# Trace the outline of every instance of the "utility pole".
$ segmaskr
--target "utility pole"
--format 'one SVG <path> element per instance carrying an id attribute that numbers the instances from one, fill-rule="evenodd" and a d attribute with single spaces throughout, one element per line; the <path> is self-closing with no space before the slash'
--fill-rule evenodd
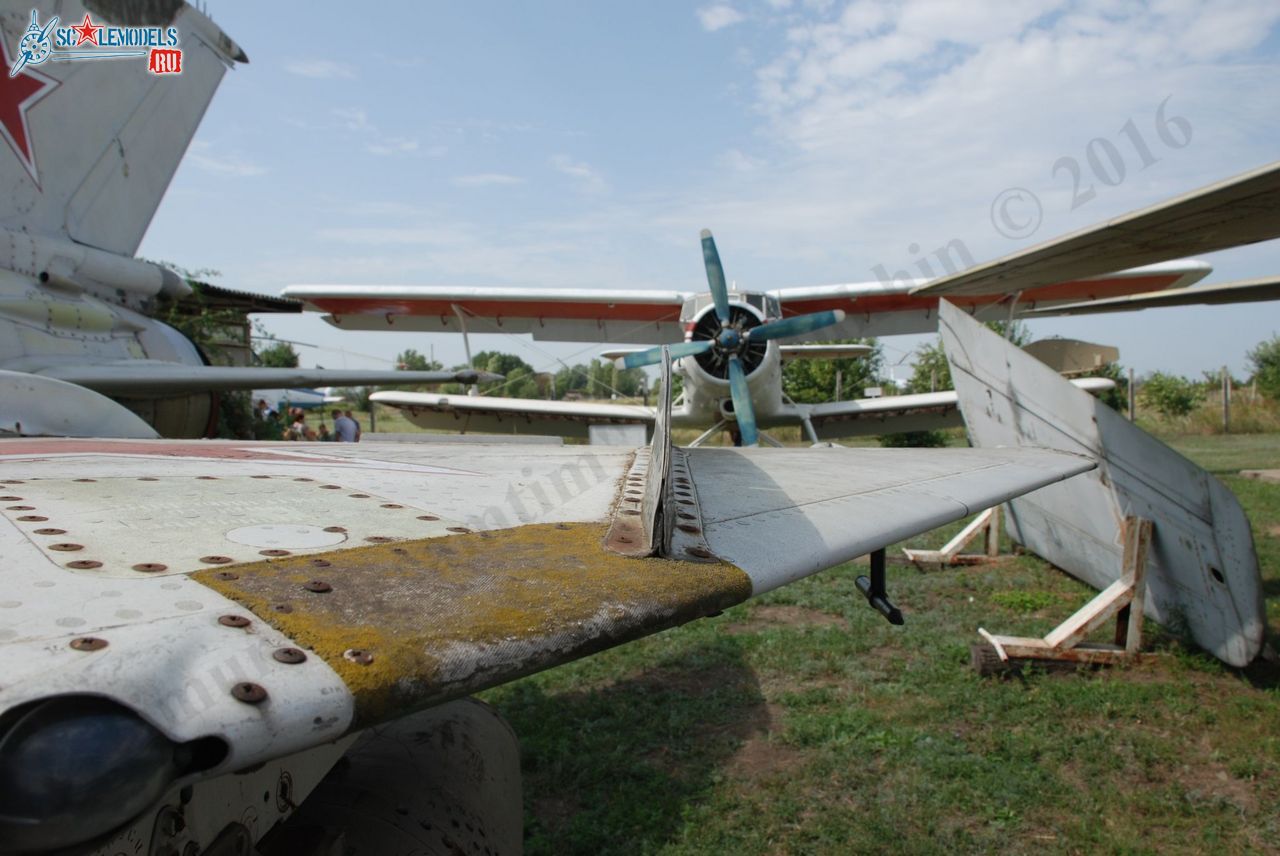
<path id="1" fill-rule="evenodd" d="M 1128 370 L 1128 417 L 1131 422 L 1135 420 L 1135 385 L 1134 370 L 1131 366 Z"/>

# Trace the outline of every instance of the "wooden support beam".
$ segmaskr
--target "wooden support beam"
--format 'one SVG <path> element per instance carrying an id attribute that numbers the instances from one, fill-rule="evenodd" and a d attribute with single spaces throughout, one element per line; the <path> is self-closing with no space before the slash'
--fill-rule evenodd
<path id="1" fill-rule="evenodd" d="M 907 558 L 921 568 L 936 568 L 947 565 L 975 564 L 998 559 L 999 551 L 1000 517 L 1000 506 L 995 506 L 981 513 L 971 521 L 953 538 L 939 550 L 923 550 L 903 549 Z M 980 534 L 985 536 L 985 554 L 963 554 L 960 552 Z"/>
<path id="2" fill-rule="evenodd" d="M 987 654 L 986 646 L 975 646 L 973 662 L 980 672 L 987 674 L 1009 666 L 1015 660 L 1110 664 L 1131 660 L 1138 656 L 1141 648 L 1146 566 L 1152 531 L 1152 521 L 1129 516 L 1122 523 L 1123 553 L 1120 577 L 1043 638 L 1032 638 L 995 635 L 979 627 L 979 633 L 996 655 L 994 662 Z M 1085 638 L 1113 618 L 1117 621 L 1114 644 L 1084 642 Z"/>

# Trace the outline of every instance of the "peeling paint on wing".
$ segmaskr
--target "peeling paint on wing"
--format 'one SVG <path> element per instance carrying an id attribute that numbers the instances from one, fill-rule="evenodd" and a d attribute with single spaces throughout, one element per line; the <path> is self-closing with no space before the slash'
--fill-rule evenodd
<path id="1" fill-rule="evenodd" d="M 324 553 L 328 566 L 316 567 L 316 554 L 237 566 L 238 579 L 219 579 L 216 571 L 202 570 L 191 577 L 239 602 L 327 661 L 343 678 L 356 698 L 356 727 L 364 727 L 428 705 L 457 697 L 722 610 L 751 596 L 751 580 L 741 569 L 725 563 L 693 564 L 658 558 L 632 559 L 604 549 L 605 526 L 599 524 L 542 524 Z M 328 592 L 309 591 L 305 585 L 318 579 L 332 586 Z"/>

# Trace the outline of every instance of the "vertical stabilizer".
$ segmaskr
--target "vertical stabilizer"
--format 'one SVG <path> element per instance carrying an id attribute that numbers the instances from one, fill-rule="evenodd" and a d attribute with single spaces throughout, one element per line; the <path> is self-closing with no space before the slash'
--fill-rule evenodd
<path id="1" fill-rule="evenodd" d="M 1122 564 L 1121 523 L 1127 515 L 1153 520 L 1154 532 L 1147 573 L 1146 615 L 1167 625 L 1183 623 L 1197 643 L 1227 663 L 1240 668 L 1249 663 L 1261 649 L 1265 627 L 1262 585 L 1249 522 L 1234 495 L 1216 478 L 969 317 L 943 300 L 939 312 L 940 329 L 971 443 L 976 447 L 1025 446 L 1063 450 L 1091 456 L 1100 463 L 1097 470 L 1008 502 L 1010 535 L 1046 560 L 1100 589 L 1117 580 Z"/>
<path id="2" fill-rule="evenodd" d="M 24 55 L 24 39 L 33 23 L 32 6 L 14 4 L 0 14 L 0 40 L 5 68 L 0 74 L 0 170 L 0 227 L 40 236 L 67 238 L 80 244 L 132 257 L 228 65 L 246 59 L 242 51 L 208 18 L 181 0 L 90 0 L 86 3 L 42 1 L 34 5 L 35 20 L 47 30 L 49 55 L 38 62 Z M 181 54 L 181 73 L 153 73 L 149 47 L 118 43 L 123 28 L 158 28 L 153 32 L 167 34 L 173 27 Z M 100 43 L 67 46 L 57 40 L 57 28 L 81 27 Z M 87 53 L 138 52 L 140 56 L 89 58 Z"/>

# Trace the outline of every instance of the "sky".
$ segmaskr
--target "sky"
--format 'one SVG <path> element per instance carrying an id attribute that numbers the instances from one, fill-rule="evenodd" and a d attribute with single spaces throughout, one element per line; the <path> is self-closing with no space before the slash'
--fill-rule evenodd
<path id="1" fill-rule="evenodd" d="M 757 0 L 631 3 L 548 0 L 544 2 L 409 3 L 211 2 L 207 11 L 251 58 L 227 74 L 144 240 L 140 255 L 216 272 L 223 286 L 270 294 L 300 283 L 475 285 L 705 290 L 698 230 L 714 230 L 728 278 L 747 290 L 877 279 L 877 271 L 915 270 L 920 258 L 957 239 L 981 262 L 1280 159 L 1280 5 L 1271 0 L 1123 2 L 1016 2 Z M 1254 303 L 1029 322 L 1034 337 L 1065 336 L 1117 345 L 1124 366 L 1194 375 L 1224 365 L 1244 376 L 1248 349 L 1280 331 L 1280 306 Z M 464 361 L 461 338 L 445 334 L 349 333 L 310 316 L 264 318 L 270 333 L 299 342 L 304 366 L 378 367 L 409 347 L 452 365 Z M 590 359 L 597 347 L 536 342 L 522 336 L 472 336 L 472 348 L 514 352 L 541 370 Z M 1280 273 L 1280 241 L 1201 256 L 1216 267 L 1206 283 Z M 1010 195 L 1041 216 L 1007 236 L 992 217 L 993 203 Z M 905 379 L 913 349 L 933 336 L 883 339 L 891 373 Z"/>

